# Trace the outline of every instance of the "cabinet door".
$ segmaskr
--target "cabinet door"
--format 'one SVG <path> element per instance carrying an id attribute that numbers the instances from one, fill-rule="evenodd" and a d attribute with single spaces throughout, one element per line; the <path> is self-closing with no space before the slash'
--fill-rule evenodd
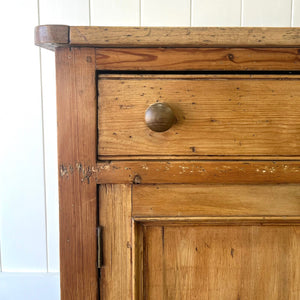
<path id="1" fill-rule="evenodd" d="M 101 282 L 100 289 L 101 299 L 131 299 L 132 295 L 137 299 L 247 299 L 300 299 L 299 285 L 300 279 L 300 229 L 299 225 L 300 205 L 300 186 L 291 184 L 273 185 L 166 185 L 101 185 L 100 190 L 100 223 L 103 228 L 103 265 L 101 271 Z"/>

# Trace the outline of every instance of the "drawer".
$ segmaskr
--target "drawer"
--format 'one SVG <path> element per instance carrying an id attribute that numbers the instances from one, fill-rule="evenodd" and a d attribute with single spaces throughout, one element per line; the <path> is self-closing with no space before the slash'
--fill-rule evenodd
<path id="1" fill-rule="evenodd" d="M 100 159 L 118 159 L 126 156 L 130 159 L 147 158 L 168 158 L 218 156 L 261 157 L 296 156 L 300 155 L 300 91 L 299 76 L 295 75 L 115 75 L 102 74 L 98 79 L 98 155 Z M 155 132 L 149 129 L 145 123 L 145 111 L 152 104 L 158 102 L 167 103 L 172 109 L 178 121 L 168 130 L 164 132 Z"/>

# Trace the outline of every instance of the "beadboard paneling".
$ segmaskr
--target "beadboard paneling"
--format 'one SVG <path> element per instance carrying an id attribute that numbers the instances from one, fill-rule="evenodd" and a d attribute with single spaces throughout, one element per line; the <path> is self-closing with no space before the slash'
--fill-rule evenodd
<path id="1" fill-rule="evenodd" d="M 89 0 L 39 0 L 39 6 L 40 24 L 56 24 L 77 25 L 77 26 L 82 25 L 89 25 Z"/>
<path id="2" fill-rule="evenodd" d="M 41 69 L 42 81 L 43 108 L 44 132 L 44 147 L 45 159 L 44 163 L 45 169 L 45 186 L 47 218 L 47 237 L 48 259 L 48 271 L 53 272 L 58 272 L 59 268 L 59 220 L 58 215 L 59 211 L 58 202 L 58 179 L 57 156 L 57 148 L 56 103 L 55 71 L 55 61 L 54 52 L 43 49 L 41 49 L 41 59 L 42 65 Z"/>
<path id="3" fill-rule="evenodd" d="M 192 26 L 240 26 L 241 18 L 241 0 L 226 0 L 228 1 L 220 0 L 194 0 L 192 3 Z"/>
<path id="4" fill-rule="evenodd" d="M 59 269 L 59 245 L 58 192 L 57 149 L 56 103 L 55 62 L 54 52 L 42 49 L 41 54 L 41 70 L 42 86 L 44 138 L 45 166 L 45 182 L 46 198 L 47 222 L 48 271 L 56 273 Z M 89 10 L 89 0 L 56 0 L 52 1 L 46 0 L 39 0 L 40 4 L 40 24 L 52 23 L 74 25 L 89 25 L 90 21 Z"/>
<path id="5" fill-rule="evenodd" d="M 60 300 L 59 282 L 59 273 L 0 273 L 0 299 L 3 300 Z"/>
<path id="6" fill-rule="evenodd" d="M 141 0 L 141 25 L 144 26 L 190 26 L 190 5 L 191 1 L 189 0 Z"/>
<path id="7" fill-rule="evenodd" d="M 37 1 L 33 0 L 25 1 L 17 0 L 15 1 L 5 1 L 5 8 L 1 2 L 0 16 L 1 38 L 5 42 L 0 49 L 2 79 L 0 109 L 1 113 L 0 124 L 1 131 L 0 163 L 1 167 L 0 178 L 0 226 L 2 271 L 47 271 L 45 215 L 43 155 L 43 142 L 40 79 L 39 50 L 33 43 L 33 29 L 38 21 Z"/>
<path id="8" fill-rule="evenodd" d="M 277 27 L 289 27 L 291 23 L 292 0 L 243 0 L 243 7 L 242 26 L 254 26 Z"/>
<path id="9" fill-rule="evenodd" d="M 91 25 L 104 26 L 139 26 L 140 22 L 139 10 L 140 10 L 139 0 L 104 0 L 91 0 Z"/>
<path id="10" fill-rule="evenodd" d="M 292 0 L 293 2 L 293 15 L 291 25 L 295 27 L 299 27 L 300 25 L 300 0 Z"/>

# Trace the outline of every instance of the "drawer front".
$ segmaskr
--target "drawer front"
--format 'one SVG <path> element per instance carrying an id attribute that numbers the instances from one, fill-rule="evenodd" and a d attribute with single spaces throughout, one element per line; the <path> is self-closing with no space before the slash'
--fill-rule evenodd
<path id="1" fill-rule="evenodd" d="M 148 157 L 209 156 L 296 156 L 300 154 L 300 91 L 299 76 L 252 75 L 197 75 L 193 76 L 175 75 L 100 75 L 98 83 L 98 129 L 99 137 L 98 154 L 100 158 L 111 157 L 128 156 L 132 159 L 144 156 Z M 157 102 L 167 102 L 174 112 L 177 122 L 168 130 L 164 132 L 154 132 L 145 125 L 145 110 L 152 104 Z"/>

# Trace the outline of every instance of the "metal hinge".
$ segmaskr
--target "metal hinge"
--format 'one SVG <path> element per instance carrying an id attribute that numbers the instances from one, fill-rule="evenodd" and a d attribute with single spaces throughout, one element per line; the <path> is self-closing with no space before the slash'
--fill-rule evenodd
<path id="1" fill-rule="evenodd" d="M 103 253 L 102 244 L 103 242 L 102 237 L 102 233 L 103 229 L 100 225 L 98 228 L 97 226 L 97 265 L 98 269 L 102 269 L 101 268 L 103 264 Z"/>

